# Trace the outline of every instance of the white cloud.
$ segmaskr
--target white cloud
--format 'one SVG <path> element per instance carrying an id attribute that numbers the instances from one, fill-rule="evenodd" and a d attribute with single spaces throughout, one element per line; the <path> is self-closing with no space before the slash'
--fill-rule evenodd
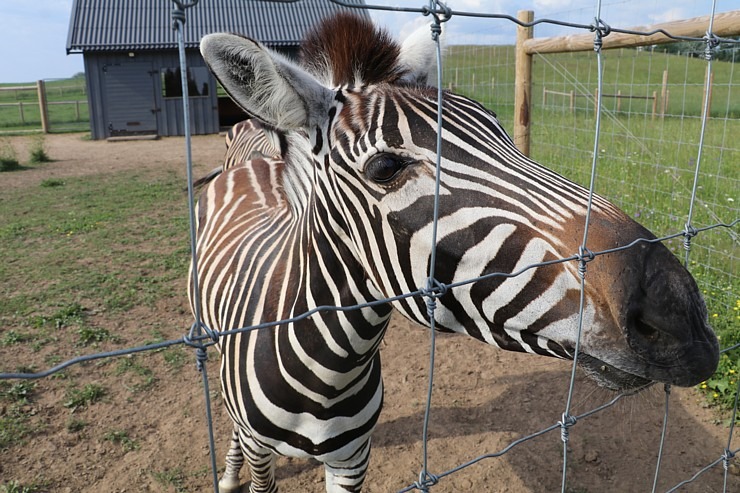
<path id="1" fill-rule="evenodd" d="M 565 10 L 571 7 L 572 2 L 569 0 L 534 0 L 533 10 L 536 12 L 539 11 L 551 11 L 555 9 L 561 10 Z"/>
<path id="2" fill-rule="evenodd" d="M 678 7 L 676 8 L 668 9 L 664 11 L 654 13 L 648 15 L 648 17 L 652 23 L 660 23 L 667 22 L 684 19 L 689 17 L 686 13 L 684 8 Z"/>
<path id="3" fill-rule="evenodd" d="M 398 32 L 397 39 L 401 41 L 405 40 L 407 37 L 418 29 L 422 28 L 429 25 L 431 21 L 428 17 L 423 17 L 419 16 L 407 21 L 403 24 Z M 430 32 L 430 37 L 431 35 L 431 29 Z"/>
<path id="4" fill-rule="evenodd" d="M 454 9 L 461 10 L 470 11 L 481 10 L 482 4 L 483 2 L 480 0 L 451 0 L 448 4 L 449 7 Z M 490 3 L 489 1 L 485 3 Z"/>

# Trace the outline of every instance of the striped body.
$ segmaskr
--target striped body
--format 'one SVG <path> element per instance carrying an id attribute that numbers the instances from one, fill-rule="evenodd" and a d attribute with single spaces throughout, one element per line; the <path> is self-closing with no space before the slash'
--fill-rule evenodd
<path id="1" fill-rule="evenodd" d="M 430 64 L 413 49 L 399 48 L 363 21 L 345 16 L 328 22 L 307 39 L 302 69 L 249 40 L 230 35 L 206 36 L 200 50 L 231 96 L 268 126 L 252 120 L 231 130 L 224 170 L 204 191 L 198 205 L 198 254 L 202 312 L 206 325 L 220 331 L 288 319 L 322 306 L 351 306 L 411 292 L 427 284 L 431 261 L 437 127 L 437 91 L 425 86 Z M 452 289 L 437 300 L 436 327 L 461 333 L 505 349 L 571 359 L 576 343 L 581 282 L 574 262 L 533 269 L 526 266 L 574 255 L 582 241 L 589 192 L 528 159 L 518 151 L 490 111 L 465 97 L 444 93 L 436 280 L 449 285 L 494 272 L 519 275 L 492 277 Z M 256 331 L 223 336 L 219 344 L 224 401 L 235 426 L 221 491 L 237 491 L 243 455 L 251 462 L 251 492 L 275 492 L 274 454 L 316 458 L 325 464 L 327 492 L 360 491 L 367 468 L 371 434 L 383 405 L 379 346 L 393 307 L 410 320 L 430 326 L 424 299 L 408 298 L 351 311 L 322 311 L 298 321 Z M 611 388 L 636 388 L 654 379 L 686 386 L 706 377 L 716 362 L 717 347 L 706 324 L 706 311 L 693 281 L 663 245 L 642 244 L 627 254 L 609 254 L 592 263 L 593 281 L 586 284 L 583 313 L 582 362 L 596 379 Z M 594 197 L 589 248 L 603 250 L 653 236 L 604 199 Z M 332 49 L 351 51 L 339 56 Z"/>

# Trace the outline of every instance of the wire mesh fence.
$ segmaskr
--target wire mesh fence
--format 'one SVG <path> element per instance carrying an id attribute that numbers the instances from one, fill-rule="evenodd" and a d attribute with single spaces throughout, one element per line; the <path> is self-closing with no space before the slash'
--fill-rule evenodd
<path id="1" fill-rule="evenodd" d="M 601 5 L 597 2 L 595 23 L 582 25 L 541 18 L 527 25 L 552 23 L 594 33 L 594 53 L 582 58 L 548 59 L 536 62 L 542 91 L 533 97 L 533 158 L 610 198 L 657 233 L 659 240 L 641 240 L 611 251 L 631 248 L 642 241 L 663 241 L 686 259 L 707 291 L 708 300 L 717 300 L 710 313 L 729 312 L 728 323 L 737 323 L 733 302 L 737 292 L 737 208 L 734 203 L 737 186 L 737 144 L 731 140 L 737 120 L 732 107 L 733 71 L 731 66 L 721 88 L 710 97 L 711 76 L 703 83 L 689 82 L 689 67 L 698 59 L 681 59 L 684 81 L 680 86 L 687 95 L 677 111 L 675 89 L 660 115 L 642 106 L 637 96 L 650 103 L 656 82 L 635 80 L 636 75 L 659 65 L 661 77 L 669 62 L 655 61 L 656 53 L 633 52 L 629 61 L 621 60 L 611 89 L 605 72 L 601 41 L 612 32 L 632 32 L 610 27 L 599 15 Z M 498 112 L 505 127 L 514 114 L 512 50 L 506 47 L 471 47 L 453 46 L 440 66 L 440 87 L 470 95 Z M 568 491 L 569 434 L 577 434 L 577 424 L 617 404 L 630 394 L 619 394 L 604 405 L 573 415 L 570 401 L 576 380 L 573 372 L 563 413 L 534 433 L 515 440 L 501 450 L 461 459 L 459 465 L 444 471 L 432 471 L 428 465 L 428 422 L 434 411 L 432 402 L 436 334 L 432 329 L 428 383 L 422 437 L 423 450 L 418 478 L 399 491 L 433 491 L 444 486 L 445 480 L 480 462 L 507 454 L 522 443 L 559 430 L 562 447 L 562 491 Z M 143 346 L 72 358 L 40 373 L 0 373 L 1 379 L 22 379 L 46 377 L 83 362 L 156 350 L 183 344 L 196 348 L 199 369 L 202 373 L 206 402 L 210 398 L 205 350 L 223 335 L 285 324 L 292 320 L 267 321 L 262 325 L 218 333 L 204 326 L 198 313 L 188 336 Z M 733 440 L 734 427 L 730 425 L 726 447 L 715 452 L 716 459 L 697 469 L 695 477 L 680 480 L 667 491 L 673 491 L 690 482 L 701 481 L 702 474 L 716 466 L 724 466 L 726 492 L 729 466 L 738 450 Z M 431 2 L 427 7 L 405 9 L 423 15 L 432 14 L 438 24 L 455 21 L 455 17 L 480 15 L 522 25 L 521 21 L 505 15 L 450 11 L 444 4 Z M 428 286 L 393 298 L 424 297 L 433 314 L 435 298 L 445 291 L 460 286 L 435 284 L 433 266 Z M 549 263 L 577 262 L 585 272 L 589 257 L 587 235 L 579 252 Z M 342 311 L 360 309 L 368 304 L 344 307 L 320 306 L 291 320 L 306 318 L 319 311 Z M 705 38 L 679 37 L 686 42 L 699 42 L 713 48 L 718 41 L 711 31 L 711 20 Z M 693 84 L 702 89 L 699 106 L 690 103 Z M 186 19 L 186 5 L 177 3 L 176 25 Z M 671 411 L 670 387 L 665 388 L 665 424 Z M 653 492 L 660 483 L 661 455 L 657 460 Z M 553 103 L 555 97 L 569 98 L 573 91 L 573 104 Z M 736 43 L 723 39 L 722 49 L 736 50 Z M 623 70 L 633 75 L 628 83 L 619 82 Z M 713 116 L 709 99 L 723 109 Z M 713 74 L 712 57 L 701 62 Z M 723 348 L 725 356 L 739 347 L 735 344 Z M 491 276 L 517 276 L 524 271 L 495 274 Z M 215 491 L 216 457 L 211 454 Z M 528 266 L 525 270 L 547 267 L 545 263 Z M 192 166 L 188 166 L 188 181 L 192 184 Z M 394 299 L 383 299 L 371 304 L 386 304 Z M 192 161 L 188 138 L 187 161 Z M 191 238 L 195 235 L 191 210 Z M 619 95 L 607 103 L 607 94 Z M 592 252 L 595 258 L 609 252 Z M 553 93 L 546 103 L 547 88 Z M 659 117 L 660 125 L 650 123 Z M 207 421 L 211 422 L 209 402 Z"/>

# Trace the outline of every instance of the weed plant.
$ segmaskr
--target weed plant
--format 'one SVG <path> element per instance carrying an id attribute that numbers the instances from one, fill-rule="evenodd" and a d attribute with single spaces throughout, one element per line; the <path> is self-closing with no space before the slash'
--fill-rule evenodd
<path id="1" fill-rule="evenodd" d="M 29 414 L 25 409 L 28 404 L 35 387 L 35 383 L 29 382 L 12 383 L 8 382 L 0 382 L 0 427 L 0 449 L 25 443 L 27 437 L 39 429 L 39 425 L 32 423 Z"/>
<path id="2" fill-rule="evenodd" d="M 30 484 L 25 485 L 15 480 L 11 480 L 0 484 L 0 493 L 40 493 L 44 491 L 48 491 L 47 484 L 46 482 L 40 482 L 36 481 Z"/>
<path id="3" fill-rule="evenodd" d="M 30 162 L 35 164 L 44 163 L 50 162 L 51 160 L 46 151 L 45 146 L 45 139 L 43 134 L 39 134 L 34 136 L 29 150 L 30 154 L 29 159 Z"/>
<path id="4" fill-rule="evenodd" d="M 186 486 L 186 482 L 187 478 L 185 473 L 179 468 L 167 469 L 163 471 L 156 471 L 152 473 L 155 480 L 168 489 L 173 489 L 177 493 L 186 493 L 190 490 Z"/>
<path id="5" fill-rule="evenodd" d="M 0 172 L 13 171 L 21 168 L 14 148 L 8 139 L 0 139 Z"/>
<path id="6" fill-rule="evenodd" d="M 103 437 L 104 440 L 120 445 L 124 452 L 129 452 L 137 450 L 141 447 L 138 442 L 130 437 L 127 431 L 123 430 L 112 430 L 105 433 Z"/>
<path id="7" fill-rule="evenodd" d="M 67 392 L 63 405 L 68 408 L 73 412 L 80 408 L 82 408 L 99 401 L 105 396 L 106 392 L 104 388 L 97 384 L 91 383 L 85 385 L 82 389 L 76 388 L 70 388 Z"/>

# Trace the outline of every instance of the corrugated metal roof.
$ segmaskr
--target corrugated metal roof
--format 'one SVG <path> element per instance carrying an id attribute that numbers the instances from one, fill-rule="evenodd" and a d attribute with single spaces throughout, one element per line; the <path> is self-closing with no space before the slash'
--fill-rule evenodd
<path id="1" fill-rule="evenodd" d="M 196 48 L 202 36 L 214 32 L 229 32 L 243 34 L 272 46 L 299 45 L 307 28 L 326 16 L 339 11 L 351 10 L 365 16 L 369 15 L 366 10 L 339 6 L 327 0 L 302 0 L 292 3 L 255 0 L 200 0 L 195 7 L 186 9 L 187 18 L 184 31 L 185 44 L 187 48 Z M 72 9 L 66 52 L 165 49 L 177 47 L 176 35 L 172 27 L 171 14 L 174 2 L 168 0 L 75 0 Z M 364 5 L 364 0 L 344 0 L 348 4 Z"/>

